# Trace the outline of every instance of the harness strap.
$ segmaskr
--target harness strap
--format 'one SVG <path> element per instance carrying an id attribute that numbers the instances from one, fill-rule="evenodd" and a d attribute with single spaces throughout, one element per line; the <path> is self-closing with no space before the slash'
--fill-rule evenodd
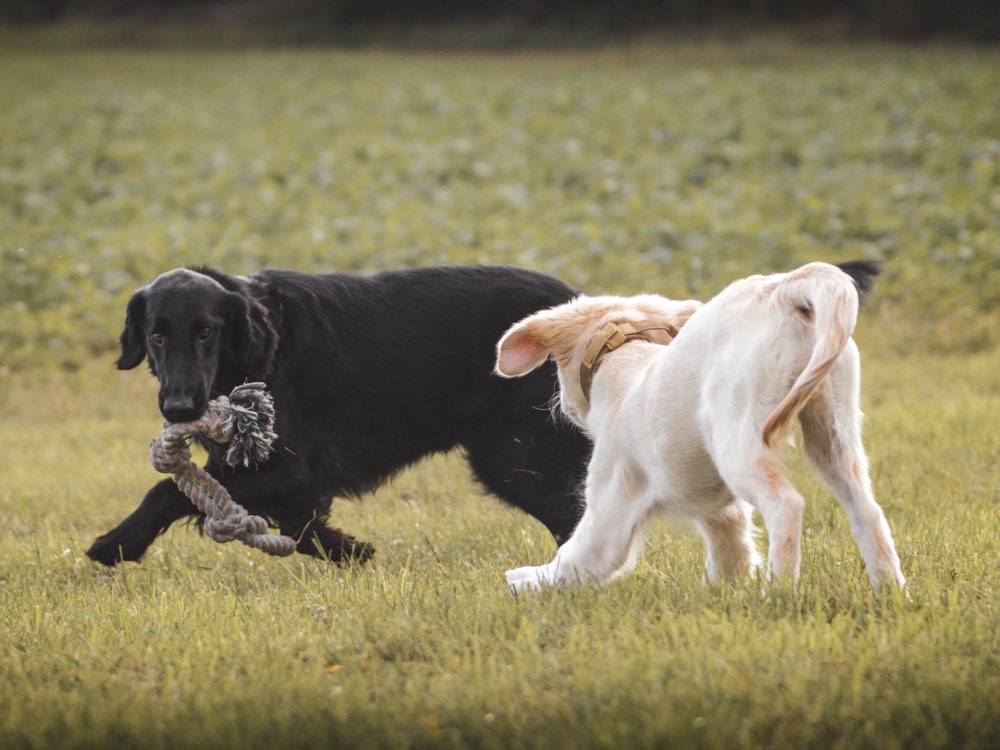
<path id="1" fill-rule="evenodd" d="M 640 340 L 654 343 L 648 332 L 655 331 L 665 332 L 671 340 L 677 336 L 678 330 L 676 326 L 662 321 L 649 320 L 636 323 L 620 322 L 608 322 L 591 341 L 586 350 L 580 368 L 580 379 L 583 392 L 588 404 L 593 379 L 604 356 L 631 341 Z"/>

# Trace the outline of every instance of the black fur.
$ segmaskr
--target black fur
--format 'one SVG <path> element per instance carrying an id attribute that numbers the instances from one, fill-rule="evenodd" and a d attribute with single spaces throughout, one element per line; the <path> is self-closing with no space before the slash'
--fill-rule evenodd
<path id="1" fill-rule="evenodd" d="M 382 273 L 369 277 L 344 274 L 308 275 L 285 271 L 265 271 L 247 278 L 230 276 L 205 268 L 166 273 L 136 293 L 128 304 L 118 368 L 132 369 L 146 357 L 160 383 L 159 408 L 170 422 L 199 417 L 209 400 L 246 381 L 265 381 L 275 400 L 278 440 L 270 460 L 256 468 L 228 468 L 222 462 L 223 447 L 209 443 L 207 468 L 249 512 L 272 519 L 281 532 L 300 539 L 298 551 L 335 560 L 370 558 L 373 548 L 326 524 L 333 496 L 361 496 L 422 456 L 462 446 L 476 478 L 492 493 L 538 518 L 561 544 L 569 537 L 582 512 L 576 489 L 585 473 L 590 444 L 574 427 L 551 416 L 547 405 L 558 385 L 552 363 L 524 378 L 505 380 L 493 375 L 496 342 L 512 323 L 536 311 L 570 300 L 577 292 L 556 279 L 530 271 L 497 266 L 427 268 Z M 198 513 L 169 478 L 153 486 L 133 514 L 94 542 L 87 555 L 105 564 L 139 559 L 157 536 L 178 520 Z"/>
<path id="2" fill-rule="evenodd" d="M 863 297 L 874 288 L 874 277 L 881 274 L 881 266 L 877 261 L 863 260 L 854 260 L 836 264 L 836 266 L 850 276 L 856 287 L 860 296 Z"/>

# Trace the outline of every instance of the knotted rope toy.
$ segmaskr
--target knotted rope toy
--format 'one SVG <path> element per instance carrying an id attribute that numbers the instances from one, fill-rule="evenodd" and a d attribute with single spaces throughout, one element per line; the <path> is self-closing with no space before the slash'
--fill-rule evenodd
<path id="1" fill-rule="evenodd" d="M 166 423 L 160 436 L 151 441 L 149 452 L 151 465 L 159 472 L 172 475 L 179 488 L 206 517 L 204 528 L 207 535 L 217 542 L 239 541 L 272 555 L 287 556 L 296 550 L 296 540 L 290 537 L 270 534 L 265 518 L 247 513 L 245 508 L 233 501 L 227 490 L 203 469 L 192 462 L 189 446 L 193 435 L 201 434 L 218 443 L 229 444 L 224 459 L 229 466 L 248 465 L 265 461 L 277 436 L 273 430 L 275 412 L 272 398 L 263 383 L 256 382 L 237 386 L 230 394 L 210 401 L 204 414 L 196 420 L 182 423 Z"/>

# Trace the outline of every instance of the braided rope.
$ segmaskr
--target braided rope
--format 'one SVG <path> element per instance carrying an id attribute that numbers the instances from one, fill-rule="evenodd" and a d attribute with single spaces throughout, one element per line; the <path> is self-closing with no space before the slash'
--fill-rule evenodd
<path id="1" fill-rule="evenodd" d="M 230 444 L 225 457 L 226 463 L 233 466 L 266 460 L 276 436 L 272 429 L 274 415 L 273 402 L 263 383 L 251 383 L 236 387 L 229 395 L 210 401 L 204 414 L 195 421 L 165 425 L 161 435 L 150 443 L 150 462 L 157 471 L 171 475 L 180 489 L 206 517 L 205 532 L 211 539 L 222 543 L 237 540 L 272 555 L 287 556 L 296 550 L 296 542 L 292 537 L 270 534 L 265 518 L 247 513 L 245 508 L 233 501 L 227 490 L 203 469 L 192 462 L 189 447 L 192 436 L 199 433 L 218 443 Z"/>

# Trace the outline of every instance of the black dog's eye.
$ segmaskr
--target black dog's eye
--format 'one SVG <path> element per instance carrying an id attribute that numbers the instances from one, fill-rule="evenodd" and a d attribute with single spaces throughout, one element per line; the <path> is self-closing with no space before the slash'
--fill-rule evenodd
<path id="1" fill-rule="evenodd" d="M 163 335 L 157 332 L 155 332 L 150 335 L 150 338 L 154 344 L 158 345 L 162 345 L 164 340 Z"/>
<path id="2" fill-rule="evenodd" d="M 201 329 L 199 333 L 199 337 L 201 340 L 205 340 L 209 338 L 212 332 L 211 328 L 206 327 Z"/>

